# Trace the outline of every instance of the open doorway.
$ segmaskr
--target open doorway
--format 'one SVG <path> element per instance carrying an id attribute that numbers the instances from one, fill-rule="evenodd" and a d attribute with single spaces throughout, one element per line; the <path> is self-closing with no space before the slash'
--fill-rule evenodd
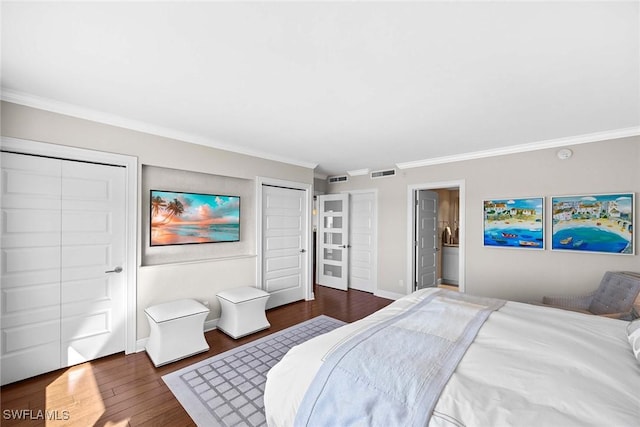
<path id="1" fill-rule="evenodd" d="M 465 241 L 464 218 L 465 209 L 464 202 L 464 180 L 428 183 L 409 186 L 407 198 L 408 208 L 408 242 L 407 293 L 412 292 L 418 288 L 433 286 L 449 287 L 464 292 L 465 287 L 464 272 L 464 245 Z"/>

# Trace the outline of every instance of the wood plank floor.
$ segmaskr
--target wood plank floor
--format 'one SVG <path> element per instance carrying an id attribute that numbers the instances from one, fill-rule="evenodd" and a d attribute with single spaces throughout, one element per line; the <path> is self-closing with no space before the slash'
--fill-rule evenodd
<path id="1" fill-rule="evenodd" d="M 154 367 L 145 352 L 128 355 L 121 353 L 5 386 L 0 389 L 2 416 L 0 422 L 2 426 L 138 426 L 194 426 L 193 422 L 163 382 L 161 376 L 204 359 L 322 314 L 348 322 L 360 319 L 389 304 L 390 300 L 376 297 L 368 293 L 352 290 L 346 292 L 320 286 L 315 286 L 315 301 L 303 301 L 268 310 L 267 317 L 271 325 L 269 329 L 235 341 L 217 330 L 207 332 L 205 336 L 210 347 L 210 351 L 158 368 Z"/>

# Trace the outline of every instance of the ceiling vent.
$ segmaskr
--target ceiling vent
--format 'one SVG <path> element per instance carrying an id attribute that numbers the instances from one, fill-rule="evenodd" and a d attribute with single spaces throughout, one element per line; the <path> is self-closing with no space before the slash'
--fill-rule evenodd
<path id="1" fill-rule="evenodd" d="M 344 182 L 348 181 L 348 176 L 346 175 L 341 175 L 339 176 L 334 176 L 328 177 L 328 181 L 330 184 Z"/>
<path id="2" fill-rule="evenodd" d="M 372 179 L 377 178 L 381 178 L 395 176 L 397 170 L 393 169 L 389 169 L 387 170 L 383 170 L 375 171 L 371 172 L 371 175 L 370 175 Z"/>

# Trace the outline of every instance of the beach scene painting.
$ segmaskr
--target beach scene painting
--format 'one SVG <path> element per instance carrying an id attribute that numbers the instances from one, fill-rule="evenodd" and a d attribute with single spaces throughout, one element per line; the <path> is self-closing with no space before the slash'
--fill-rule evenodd
<path id="1" fill-rule="evenodd" d="M 633 222 L 634 218 L 634 193 L 621 193 L 619 194 L 607 194 L 572 196 L 552 197 L 552 250 L 560 250 L 617 254 L 634 254 Z"/>
<path id="2" fill-rule="evenodd" d="M 240 196 L 233 196 L 151 190 L 150 205 L 150 246 L 226 242 L 236 242 L 240 240 Z"/>
<path id="3" fill-rule="evenodd" d="M 484 201 L 484 247 L 503 247 L 539 250 L 544 248 L 544 197 L 530 198 L 495 199 Z"/>

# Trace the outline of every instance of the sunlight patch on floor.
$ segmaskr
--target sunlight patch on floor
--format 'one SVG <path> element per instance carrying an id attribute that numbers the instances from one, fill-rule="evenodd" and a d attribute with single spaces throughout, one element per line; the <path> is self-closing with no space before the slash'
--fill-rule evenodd
<path id="1" fill-rule="evenodd" d="M 46 388 L 45 410 L 43 414 L 46 426 L 77 425 L 94 425 L 104 412 L 105 408 L 91 365 L 87 363 L 71 367 L 50 384 Z"/>

